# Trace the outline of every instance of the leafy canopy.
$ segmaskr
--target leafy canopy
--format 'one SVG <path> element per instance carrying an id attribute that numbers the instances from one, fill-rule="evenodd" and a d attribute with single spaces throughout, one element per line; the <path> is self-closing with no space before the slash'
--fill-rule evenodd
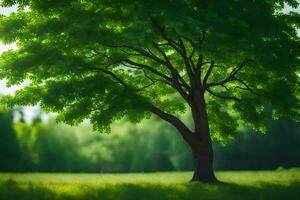
<path id="1" fill-rule="evenodd" d="M 0 78 L 6 78 L 10 85 L 17 84 L 30 78 L 31 84 L 17 92 L 15 96 L 4 97 L 3 101 L 12 105 L 33 105 L 39 103 L 46 110 L 60 113 L 59 119 L 68 123 L 75 124 L 88 118 L 98 130 L 108 130 L 109 124 L 114 120 L 126 117 L 133 121 L 138 121 L 148 116 L 153 106 L 168 113 L 177 114 L 184 111 L 187 104 L 184 98 L 184 94 L 190 94 L 193 87 L 191 75 L 199 76 L 201 87 L 205 89 L 208 113 L 211 127 L 214 137 L 229 136 L 234 133 L 240 121 L 261 131 L 265 130 L 266 113 L 263 108 L 267 105 L 272 105 L 274 118 L 285 116 L 300 121 L 299 106 L 299 63 L 300 43 L 297 29 L 300 24 L 300 14 L 293 12 L 284 15 L 281 11 L 285 3 L 296 8 L 298 4 L 296 0 L 183 0 L 88 0 L 2 0 L 2 6 L 11 6 L 17 4 L 19 8 L 18 12 L 0 18 L 0 39 L 4 44 L 16 43 L 19 49 L 6 51 L 0 58 Z"/>

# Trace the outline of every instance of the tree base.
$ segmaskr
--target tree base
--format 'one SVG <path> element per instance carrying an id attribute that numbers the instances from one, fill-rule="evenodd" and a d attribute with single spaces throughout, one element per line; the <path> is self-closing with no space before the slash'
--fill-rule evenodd
<path id="1" fill-rule="evenodd" d="M 218 184 L 223 183 L 217 179 L 214 175 L 211 177 L 204 177 L 206 178 L 202 177 L 195 177 L 195 174 L 192 179 L 191 178 L 190 182 L 198 182 L 208 184 Z"/>
<path id="2" fill-rule="evenodd" d="M 194 182 L 209 184 L 222 184 L 222 182 L 215 178 L 215 179 L 208 180 L 196 179 L 194 178 L 189 181 L 192 183 L 196 183 Z"/>

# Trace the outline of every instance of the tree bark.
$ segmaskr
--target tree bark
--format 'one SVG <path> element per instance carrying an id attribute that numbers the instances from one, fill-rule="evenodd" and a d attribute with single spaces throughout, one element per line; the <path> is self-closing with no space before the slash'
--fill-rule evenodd
<path id="1" fill-rule="evenodd" d="M 214 183 L 218 182 L 218 181 L 215 176 L 213 168 L 213 151 L 212 147 L 211 142 L 207 141 L 197 141 L 195 145 L 191 146 L 192 151 L 194 160 L 194 173 L 192 178 L 191 181 L 198 181 L 206 183 Z"/>
<path id="2" fill-rule="evenodd" d="M 191 106 L 192 114 L 195 125 L 195 136 L 193 141 L 190 145 L 193 154 L 194 160 L 194 173 L 191 181 L 198 181 L 208 183 L 213 183 L 218 182 L 215 176 L 213 168 L 213 151 L 211 138 L 209 126 L 207 113 L 205 101 L 204 97 L 204 93 L 199 92 L 194 95 L 194 102 Z"/>

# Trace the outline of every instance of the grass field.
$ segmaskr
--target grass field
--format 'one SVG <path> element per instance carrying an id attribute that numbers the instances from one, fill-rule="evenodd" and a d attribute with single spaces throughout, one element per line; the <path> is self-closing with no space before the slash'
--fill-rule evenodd
<path id="1" fill-rule="evenodd" d="M 139 200 L 163 200 L 167 199 L 190 200 L 198 200 L 205 199 L 216 200 L 220 199 L 224 200 L 228 199 L 259 200 L 263 199 L 280 200 L 300 200 L 300 169 L 291 169 L 289 170 L 266 171 L 250 172 L 218 172 L 217 177 L 221 180 L 227 183 L 216 185 L 208 185 L 188 182 L 191 176 L 191 172 L 150 173 L 140 174 L 61 174 L 57 173 L 53 174 L 31 173 L 27 174 L 9 173 L 0 173 L 0 200 L 59 200 L 90 200 L 94 199 L 107 200 L 128 200 L 132 199 Z"/>

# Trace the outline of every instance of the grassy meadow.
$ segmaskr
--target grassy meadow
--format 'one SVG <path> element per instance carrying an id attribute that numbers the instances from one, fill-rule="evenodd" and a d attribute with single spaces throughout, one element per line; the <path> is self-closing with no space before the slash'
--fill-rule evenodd
<path id="1" fill-rule="evenodd" d="M 75 174 L 55 173 L 51 174 L 47 173 L 0 173 L 0 200 L 28 200 L 47 199 L 60 200 L 89 200 L 96 199 L 111 200 L 120 199 L 124 200 L 129 199 L 157 200 L 164 199 L 192 200 L 201 199 L 240 199 L 247 200 L 260 199 L 285 200 L 300 199 L 300 169 L 290 169 L 288 170 L 265 171 L 217 172 L 217 177 L 225 183 L 217 185 L 207 185 L 199 183 L 192 183 L 188 182 L 191 176 L 191 172 L 142 173 L 122 174 Z"/>

